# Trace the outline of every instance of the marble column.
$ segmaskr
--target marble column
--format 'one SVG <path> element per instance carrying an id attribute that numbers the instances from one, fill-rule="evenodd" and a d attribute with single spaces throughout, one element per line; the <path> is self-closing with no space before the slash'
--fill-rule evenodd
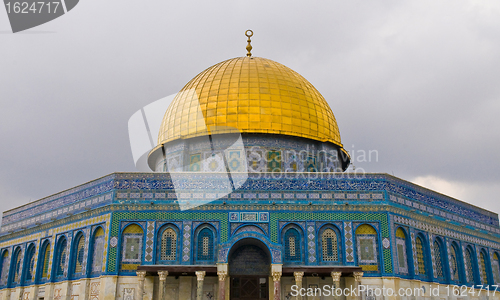
<path id="1" fill-rule="evenodd" d="M 280 281 L 282 273 L 282 271 L 273 271 L 272 274 L 274 285 L 274 300 L 280 300 L 281 292 L 281 286 Z"/>
<path id="2" fill-rule="evenodd" d="M 340 278 L 342 274 L 342 272 L 331 272 L 331 276 L 333 281 L 333 289 L 334 293 L 336 292 L 339 287 L 340 289 Z M 340 299 L 340 296 L 337 296 L 335 293 L 334 295 L 334 299 Z"/>
<path id="3" fill-rule="evenodd" d="M 219 278 L 218 297 L 219 300 L 225 300 L 225 283 L 227 276 L 227 271 L 217 271 L 218 278 Z"/>
<path id="4" fill-rule="evenodd" d="M 136 299 L 139 300 L 143 300 L 144 290 L 144 284 L 146 273 L 146 271 L 138 271 L 136 272 L 138 279 L 138 283 L 136 295 Z"/>
<path id="5" fill-rule="evenodd" d="M 166 280 L 167 277 L 169 273 L 168 271 L 158 271 L 159 279 L 159 288 L 158 299 L 160 300 L 164 300 L 165 296 Z"/>
<path id="6" fill-rule="evenodd" d="M 355 287 L 357 291 L 359 291 L 359 287 L 361 283 L 361 279 L 363 276 L 363 272 L 353 272 L 353 274 L 355 281 Z M 358 300 L 359 299 L 362 300 L 362 296 L 360 292 Z"/>
<path id="7" fill-rule="evenodd" d="M 304 273 L 305 272 L 294 272 L 295 282 L 296 286 L 297 285 L 299 292 L 299 293 L 296 297 L 296 300 L 300 300 L 304 298 L 300 295 L 300 292 L 300 291 L 303 285 L 302 282 L 303 277 Z"/>
<path id="8" fill-rule="evenodd" d="M 198 300 L 202 300 L 203 292 L 203 285 L 204 279 L 206 272 L 204 271 L 196 271 L 195 273 L 197 277 L 197 295 L 196 299 Z"/>

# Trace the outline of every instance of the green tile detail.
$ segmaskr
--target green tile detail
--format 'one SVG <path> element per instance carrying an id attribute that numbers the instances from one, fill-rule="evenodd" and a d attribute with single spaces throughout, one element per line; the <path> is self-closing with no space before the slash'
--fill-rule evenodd
<path id="1" fill-rule="evenodd" d="M 361 222 L 380 221 L 380 228 L 381 238 L 389 238 L 389 234 L 388 217 L 387 213 L 360 213 L 356 212 L 350 213 L 326 213 L 304 212 L 305 213 L 289 212 L 283 213 L 270 211 L 271 242 L 278 243 L 278 220 L 297 221 L 359 221 Z M 392 259 L 390 249 L 383 249 L 383 255 L 384 273 L 392 273 Z"/>
<path id="2" fill-rule="evenodd" d="M 119 225 L 121 220 L 132 221 L 156 220 L 163 221 L 168 221 L 172 220 L 181 221 L 187 220 L 204 221 L 220 221 L 220 239 L 221 243 L 227 242 L 228 236 L 228 212 L 214 212 L 163 212 L 159 211 L 149 212 L 136 212 L 114 212 L 112 216 L 111 228 L 110 232 L 111 232 L 110 238 L 114 236 L 118 237 L 120 230 Z M 117 247 L 109 249 L 108 260 L 108 272 L 116 272 Z"/>

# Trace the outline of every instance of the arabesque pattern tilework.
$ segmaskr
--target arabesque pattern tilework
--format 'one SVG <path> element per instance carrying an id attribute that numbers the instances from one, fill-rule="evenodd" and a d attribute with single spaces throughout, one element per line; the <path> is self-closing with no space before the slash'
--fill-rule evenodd
<path id="1" fill-rule="evenodd" d="M 354 245 L 353 240 L 352 223 L 350 222 L 344 222 L 345 241 L 346 253 L 346 260 L 349 264 L 350 263 L 354 262 Z"/>

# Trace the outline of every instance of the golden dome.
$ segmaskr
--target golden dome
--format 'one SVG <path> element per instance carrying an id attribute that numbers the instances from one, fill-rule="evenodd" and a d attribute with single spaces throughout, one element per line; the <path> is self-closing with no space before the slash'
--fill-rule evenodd
<path id="1" fill-rule="evenodd" d="M 210 134 L 232 132 L 227 127 L 235 128 L 242 133 L 255 133 L 289 135 L 325 142 L 330 142 L 342 147 L 339 130 L 333 113 L 326 101 L 311 83 L 290 68 L 268 59 L 256 57 L 238 57 L 221 62 L 200 73 L 187 84 L 174 99 L 165 113 L 160 129 L 158 139 L 159 145 L 178 139 L 183 139 Z"/>

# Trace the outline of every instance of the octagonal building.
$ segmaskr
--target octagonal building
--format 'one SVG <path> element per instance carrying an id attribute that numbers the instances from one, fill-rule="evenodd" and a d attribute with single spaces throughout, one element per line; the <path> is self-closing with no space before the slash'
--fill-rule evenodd
<path id="1" fill-rule="evenodd" d="M 114 173 L 4 212 L 0 234 L 0 299 L 182 300 L 187 299 L 207 300 L 296 299 L 294 290 L 323 292 L 307 299 L 435 299 L 460 299 L 447 291 L 448 284 L 475 287 L 499 284 L 500 231 L 498 215 L 387 174 L 367 174 L 345 173 L 351 160 L 341 141 L 339 127 L 328 103 L 314 86 L 299 74 L 280 63 L 249 55 L 220 62 L 195 76 L 176 96 L 164 114 L 156 147 L 149 152 L 147 162 L 153 173 Z M 421 295 L 379 295 L 363 292 L 358 295 L 332 295 L 325 291 L 335 288 L 358 288 L 363 287 L 421 291 Z M 489 294 L 488 299 L 500 298 Z"/>

